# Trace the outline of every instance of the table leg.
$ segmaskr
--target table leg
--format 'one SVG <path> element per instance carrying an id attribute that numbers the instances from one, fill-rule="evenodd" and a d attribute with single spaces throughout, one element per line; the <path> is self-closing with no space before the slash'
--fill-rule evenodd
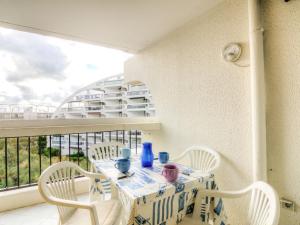
<path id="1" fill-rule="evenodd" d="M 210 225 L 214 225 L 214 210 L 215 202 L 214 198 L 210 198 L 209 211 L 209 223 Z"/>

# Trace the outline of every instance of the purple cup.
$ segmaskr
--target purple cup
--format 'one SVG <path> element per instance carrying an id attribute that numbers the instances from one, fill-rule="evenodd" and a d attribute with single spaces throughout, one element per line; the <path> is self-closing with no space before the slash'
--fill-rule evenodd
<path id="1" fill-rule="evenodd" d="M 176 165 L 172 164 L 168 164 L 164 165 L 162 172 L 162 174 L 166 179 L 167 181 L 172 182 L 176 181 L 178 177 L 178 169 Z"/>

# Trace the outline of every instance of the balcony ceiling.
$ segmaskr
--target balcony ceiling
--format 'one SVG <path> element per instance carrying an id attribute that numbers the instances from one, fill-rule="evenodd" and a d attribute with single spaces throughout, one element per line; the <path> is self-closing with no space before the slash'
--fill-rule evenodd
<path id="1" fill-rule="evenodd" d="M 222 1 L 223 0 L 0 0 L 0 26 L 55 36 L 97 44 L 104 46 L 120 49 L 134 53 L 139 51 L 158 40 L 170 32 L 181 26 L 190 20 L 202 14 Z"/>

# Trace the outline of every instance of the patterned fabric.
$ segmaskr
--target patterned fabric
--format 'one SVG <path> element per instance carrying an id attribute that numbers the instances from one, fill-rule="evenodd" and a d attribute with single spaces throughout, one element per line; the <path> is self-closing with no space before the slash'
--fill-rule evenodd
<path id="1" fill-rule="evenodd" d="M 179 224 L 186 214 L 191 214 L 196 213 L 202 223 L 220 225 L 227 225 L 227 220 L 222 202 L 222 199 L 204 197 L 201 203 L 200 212 L 194 212 L 196 202 L 195 202 L 198 191 L 202 188 L 213 189 L 217 188 L 214 181 L 214 177 L 209 175 L 200 175 L 194 174 L 192 169 L 179 164 L 178 165 L 180 173 L 175 183 L 169 183 L 162 175 L 162 165 L 156 162 L 152 168 L 142 168 L 139 161 L 132 161 L 130 172 L 134 172 L 134 176 L 121 179 L 117 179 L 125 175 L 115 169 L 113 160 L 102 160 L 95 162 L 95 167 L 97 171 L 102 173 L 107 177 L 109 177 L 110 181 L 117 190 L 120 199 L 126 211 L 126 220 L 129 225 L 135 224 L 140 225 L 146 224 L 151 225 L 156 225 Z"/>
<path id="2" fill-rule="evenodd" d="M 226 225 L 227 223 L 227 217 L 224 208 L 223 202 L 221 198 L 211 197 L 205 197 L 201 199 L 200 206 L 200 211 L 199 215 L 200 217 L 200 221 L 205 224 L 222 225 Z M 202 188 L 213 190 L 217 190 L 218 188 L 214 180 L 214 176 L 210 175 L 207 179 L 203 179 L 203 180 L 199 179 L 200 186 L 197 190 L 198 192 Z M 192 213 L 196 213 L 198 212 L 194 212 Z"/>
<path id="3" fill-rule="evenodd" d="M 90 200 L 94 201 L 101 200 L 105 199 L 105 195 L 107 194 L 111 194 L 111 184 L 109 180 L 105 180 L 95 179 L 91 178 L 90 181 L 90 191 L 89 189 L 90 195 Z"/>
<path id="4" fill-rule="evenodd" d="M 89 189 L 90 200 L 93 201 L 101 200 L 105 199 L 107 194 L 110 195 L 111 193 L 111 184 L 110 180 L 102 180 L 95 178 L 91 178 L 90 181 L 90 191 Z M 95 165 L 92 165 L 91 170 L 91 172 L 96 172 L 96 170 Z"/>

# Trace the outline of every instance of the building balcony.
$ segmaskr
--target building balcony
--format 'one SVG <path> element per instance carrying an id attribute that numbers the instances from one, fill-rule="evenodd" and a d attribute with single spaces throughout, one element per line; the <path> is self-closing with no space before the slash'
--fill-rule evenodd
<path id="1" fill-rule="evenodd" d="M 52 164 L 61 161 L 72 161 L 79 164 L 84 169 L 89 170 L 90 163 L 87 156 L 89 148 L 94 144 L 106 141 L 115 141 L 124 143 L 127 147 L 131 148 L 133 153 L 138 152 L 144 133 L 149 136 L 149 132 L 154 132 L 160 129 L 160 123 L 154 118 L 102 118 L 98 119 L 70 119 L 66 120 L 62 119 L 44 120 L 20 120 L 0 121 L 0 156 L 1 162 L 0 175 L 0 224 L 14 213 L 1 213 L 5 211 L 42 203 L 43 201 L 37 190 L 36 182 L 42 171 Z M 45 208 L 52 210 L 51 206 L 40 205 L 25 209 L 14 211 L 18 214 L 23 214 L 29 216 L 38 210 Z M 88 181 L 84 179 L 78 178 L 79 192 L 84 194 L 88 189 Z M 40 216 L 50 220 L 57 219 L 56 212 L 52 218 Z"/>

